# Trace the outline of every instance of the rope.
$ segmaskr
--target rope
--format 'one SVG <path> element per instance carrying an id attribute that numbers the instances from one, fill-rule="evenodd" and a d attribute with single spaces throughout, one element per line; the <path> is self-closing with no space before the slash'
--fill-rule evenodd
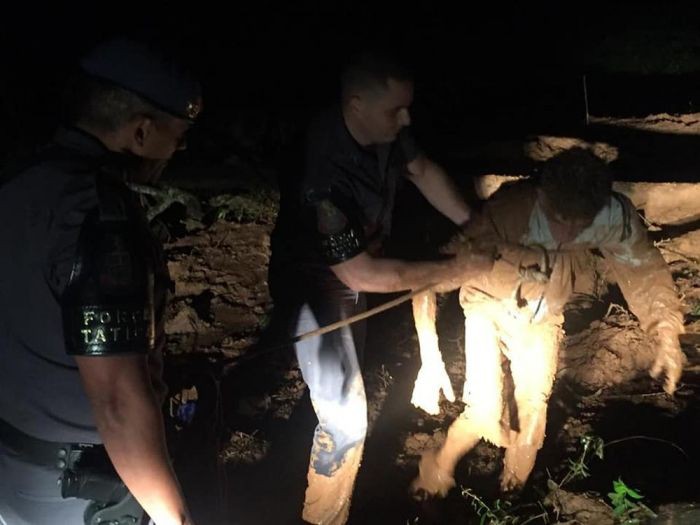
<path id="1" fill-rule="evenodd" d="M 260 357 L 281 349 L 286 348 L 295 343 L 323 335 L 368 318 L 399 305 L 413 298 L 434 288 L 438 284 L 428 284 L 414 290 L 399 297 L 360 313 L 308 332 L 298 335 L 278 344 L 266 347 L 261 350 L 246 353 L 245 355 L 231 359 L 224 367 L 222 374 L 225 376 L 229 369 L 240 364 Z"/>

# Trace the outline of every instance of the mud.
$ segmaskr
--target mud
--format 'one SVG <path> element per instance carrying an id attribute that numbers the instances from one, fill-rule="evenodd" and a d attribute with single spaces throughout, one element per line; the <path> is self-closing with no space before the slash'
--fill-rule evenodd
<path id="1" fill-rule="evenodd" d="M 174 353 L 203 351 L 214 349 L 230 357 L 238 355 L 252 344 L 253 338 L 263 324 L 272 306 L 267 287 L 267 263 L 269 259 L 269 241 L 270 225 L 240 224 L 219 220 L 207 228 L 179 238 L 165 247 L 169 255 L 168 269 L 175 284 L 174 295 L 170 305 L 166 331 L 169 336 L 168 349 Z"/>
<path id="2" fill-rule="evenodd" d="M 601 320 L 592 322 L 588 328 L 567 338 L 566 342 L 561 351 L 557 377 L 567 379 L 575 383 L 582 391 L 593 392 L 623 384 L 645 375 L 654 361 L 655 353 L 649 340 L 629 313 L 619 307 L 613 307 L 613 311 Z"/>
<path id="3" fill-rule="evenodd" d="M 591 124 L 597 124 L 626 129 L 632 129 L 665 133 L 685 135 L 700 135 L 700 114 L 696 113 L 673 115 L 666 113 L 651 115 L 641 118 L 623 118 L 601 117 L 592 116 L 589 120 Z"/>
<path id="4" fill-rule="evenodd" d="M 171 388 L 198 386 L 199 399 L 194 420 L 173 433 L 175 462 L 198 523 L 286 524 L 300 522 L 312 433 L 316 422 L 303 381 L 289 347 L 236 363 L 254 349 L 272 307 L 266 286 L 271 222 L 240 214 L 217 219 L 205 214 L 205 220 L 189 229 L 173 230 L 166 250 L 175 287 L 167 322 L 168 343 L 166 360 Z M 567 312 L 567 336 L 561 352 L 555 389 L 551 397 L 544 444 L 526 488 L 510 500 L 521 521 L 544 511 L 538 506 L 548 492 L 549 523 L 563 522 L 605 523 L 611 481 L 620 475 L 642 491 L 645 503 L 655 509 L 674 503 L 698 501 L 694 482 L 700 453 L 697 436 L 700 431 L 700 378 L 695 338 L 700 332 L 700 270 L 690 257 L 697 257 L 697 227 L 661 243 L 684 302 L 686 331 L 684 349 L 691 362 L 673 399 L 663 393 L 662 385 L 647 376 L 653 350 L 635 320 L 627 311 L 608 306 L 622 301 L 614 295 L 592 298 Z M 369 432 L 349 514 L 349 524 L 478 523 L 479 516 L 460 490 L 469 486 L 490 505 L 503 496 L 497 488 L 503 460 L 503 450 L 482 441 L 456 466 L 455 487 L 444 500 L 417 503 L 407 492 L 422 453 L 443 443 L 449 426 L 465 408 L 460 396 L 465 373 L 463 315 L 455 294 L 447 295 L 437 304 L 440 346 L 457 399 L 452 403 L 440 397 L 438 415 L 427 414 L 409 404 L 418 369 L 418 343 L 409 305 L 403 305 L 370 320 L 364 373 L 369 409 Z M 603 460 L 595 459 L 589 463 L 589 476 L 551 494 L 548 479 L 561 480 L 579 449 L 581 436 L 599 434 L 609 445 Z M 674 202 L 684 224 L 697 213 L 697 199 Z M 673 223 L 671 200 L 667 200 L 659 227 Z M 612 152 L 613 142 L 586 140 L 603 151 Z M 537 153 L 561 147 L 566 141 L 550 141 Z M 370 307 L 393 297 L 370 296 Z M 484 194 L 492 193 L 494 184 L 484 183 Z M 523 172 L 508 171 L 512 180 Z M 629 439 L 637 435 L 652 439 Z"/>

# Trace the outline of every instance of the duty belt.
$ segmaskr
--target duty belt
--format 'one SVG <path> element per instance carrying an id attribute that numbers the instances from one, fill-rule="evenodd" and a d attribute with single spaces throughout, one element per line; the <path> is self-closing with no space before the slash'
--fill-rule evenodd
<path id="1" fill-rule="evenodd" d="M 100 447 L 102 445 L 56 442 L 39 439 L 25 433 L 6 422 L 0 419 L 0 443 L 12 452 L 28 462 L 39 466 L 50 467 L 62 470 L 69 466 L 76 454 L 88 449 Z"/>

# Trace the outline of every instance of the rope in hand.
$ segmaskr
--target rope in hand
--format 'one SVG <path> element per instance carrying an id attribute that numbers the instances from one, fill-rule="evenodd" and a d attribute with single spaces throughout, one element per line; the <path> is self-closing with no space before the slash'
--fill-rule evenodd
<path id="1" fill-rule="evenodd" d="M 227 373 L 228 369 L 244 362 L 252 360 L 288 346 L 297 342 L 320 336 L 368 318 L 399 305 L 413 298 L 434 288 L 438 284 L 432 283 L 418 288 L 399 297 L 381 304 L 363 312 L 308 332 L 290 338 L 282 343 L 266 347 L 260 350 L 249 352 L 244 355 L 231 359 L 228 363 L 224 365 L 223 376 Z"/>

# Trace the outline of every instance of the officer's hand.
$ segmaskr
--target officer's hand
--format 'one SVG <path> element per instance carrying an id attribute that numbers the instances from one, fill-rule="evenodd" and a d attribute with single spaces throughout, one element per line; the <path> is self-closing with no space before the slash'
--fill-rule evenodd
<path id="1" fill-rule="evenodd" d="M 649 374 L 654 378 L 659 377 L 662 373 L 665 377 L 664 389 L 670 396 L 675 392 L 677 384 L 681 377 L 683 368 L 687 361 L 686 357 L 681 350 L 677 330 L 670 328 L 658 328 L 652 337 L 653 344 L 656 351 L 656 357 Z"/>

